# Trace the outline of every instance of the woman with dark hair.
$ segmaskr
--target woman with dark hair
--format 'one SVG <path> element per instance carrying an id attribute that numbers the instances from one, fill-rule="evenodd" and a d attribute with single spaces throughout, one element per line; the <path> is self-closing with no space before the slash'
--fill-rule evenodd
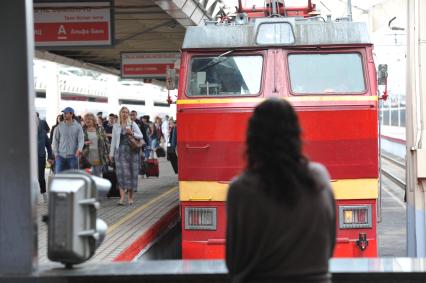
<path id="1" fill-rule="evenodd" d="M 52 128 L 50 132 L 50 138 L 51 142 L 53 140 L 53 136 L 55 128 L 59 125 L 59 123 L 63 121 L 64 119 L 63 114 L 59 114 L 58 116 L 57 114 L 56 123 Z"/>
<path id="2" fill-rule="evenodd" d="M 269 99 L 258 105 L 249 121 L 246 144 L 247 165 L 245 171 L 231 183 L 227 199 L 226 263 L 233 282 L 331 282 L 328 270 L 328 260 L 332 256 L 335 243 L 335 204 L 328 173 L 324 166 L 308 161 L 302 153 L 301 131 L 295 111 L 287 101 L 278 99 Z"/>

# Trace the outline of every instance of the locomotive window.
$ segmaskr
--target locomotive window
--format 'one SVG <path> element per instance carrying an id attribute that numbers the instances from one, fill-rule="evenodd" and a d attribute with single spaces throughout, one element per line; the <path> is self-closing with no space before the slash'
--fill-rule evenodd
<path id="1" fill-rule="evenodd" d="M 189 80 L 188 95 L 191 96 L 232 96 L 253 95 L 257 94 L 260 90 L 263 60 L 262 56 L 225 56 L 221 57 L 196 57 L 192 58 Z"/>
<path id="2" fill-rule="evenodd" d="M 288 56 L 288 60 L 291 88 L 293 92 L 300 94 L 327 93 L 361 93 L 365 91 L 365 84 L 361 55 L 356 53 L 338 54 L 333 54 L 292 54 Z"/>

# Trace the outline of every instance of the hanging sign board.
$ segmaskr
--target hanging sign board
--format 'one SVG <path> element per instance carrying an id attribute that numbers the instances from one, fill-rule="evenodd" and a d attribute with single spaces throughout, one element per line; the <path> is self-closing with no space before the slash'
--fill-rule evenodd
<path id="1" fill-rule="evenodd" d="M 37 47 L 60 46 L 64 47 L 75 46 L 107 46 L 112 45 L 111 2 L 107 1 L 101 2 L 64 2 L 34 3 L 34 26 L 35 44 Z"/>
<path id="2" fill-rule="evenodd" d="M 180 53 L 121 53 L 121 76 L 124 78 L 166 78 L 168 69 L 174 69 L 176 61 L 180 59 Z"/>

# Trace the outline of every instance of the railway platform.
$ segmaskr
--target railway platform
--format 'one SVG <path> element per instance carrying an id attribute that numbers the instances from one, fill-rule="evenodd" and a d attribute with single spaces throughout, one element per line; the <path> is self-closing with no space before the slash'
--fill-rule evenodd
<path id="1" fill-rule="evenodd" d="M 405 143 L 406 137 L 406 132 L 405 127 L 397 127 L 391 126 L 381 125 L 381 137 L 386 139 L 389 140 L 400 143 Z"/>
<path id="2" fill-rule="evenodd" d="M 159 158 L 160 173 L 160 177 L 156 178 L 144 178 L 142 183 L 135 196 L 135 201 L 133 205 L 119 206 L 117 204 L 118 198 L 105 198 L 101 200 L 101 207 L 98 211 L 98 218 L 103 219 L 108 225 L 106 237 L 103 242 L 89 262 L 95 264 L 99 264 L 124 261 L 130 261 L 134 260 L 143 254 L 156 241 L 179 221 L 178 198 L 178 186 L 177 175 L 173 173 L 170 163 L 164 158 Z M 48 266 L 61 264 L 49 261 L 47 257 L 47 224 L 41 221 L 43 215 L 48 214 L 48 204 L 39 197 L 37 208 L 38 208 L 38 259 L 40 265 Z"/>
<path id="3" fill-rule="evenodd" d="M 404 127 L 381 126 L 380 145 L 381 149 L 387 153 L 391 154 L 393 156 L 399 158 L 397 159 L 405 160 L 406 148 L 406 132 Z"/>

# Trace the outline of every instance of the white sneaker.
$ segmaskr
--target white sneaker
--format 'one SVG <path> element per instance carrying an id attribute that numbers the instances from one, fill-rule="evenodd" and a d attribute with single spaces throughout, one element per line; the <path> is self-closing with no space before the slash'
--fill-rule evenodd
<path id="1" fill-rule="evenodd" d="M 47 193 L 43 193 L 45 194 L 42 194 L 43 202 L 46 203 L 48 202 L 48 198 Z"/>

